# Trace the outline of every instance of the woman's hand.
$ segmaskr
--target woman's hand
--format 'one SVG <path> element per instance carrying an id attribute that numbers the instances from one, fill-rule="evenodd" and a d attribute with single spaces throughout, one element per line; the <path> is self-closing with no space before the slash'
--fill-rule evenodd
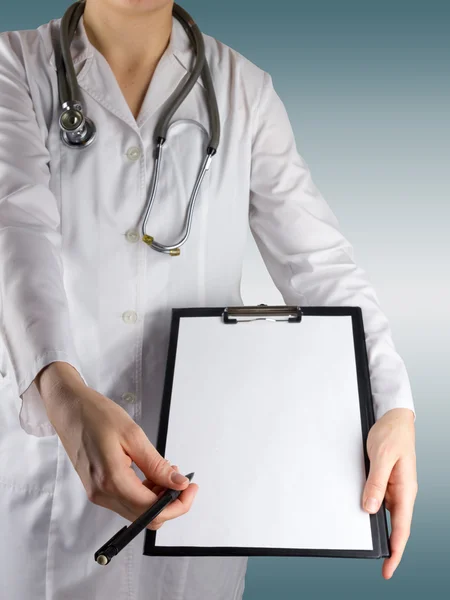
<path id="1" fill-rule="evenodd" d="M 161 456 L 150 442 L 144 432 L 118 404 L 85 385 L 75 370 L 66 363 L 55 362 L 41 372 L 36 382 L 46 407 L 48 416 L 85 488 L 89 500 L 98 505 L 110 509 L 132 522 L 150 507 L 167 488 L 183 490 L 179 497 L 165 508 L 146 528 L 158 530 L 166 520 L 173 519 L 189 511 L 199 487 L 185 478 Z M 147 478 L 142 482 L 131 467 L 133 461 Z M 177 482 L 177 477 L 184 479 L 184 483 Z"/>
<path id="2" fill-rule="evenodd" d="M 391 557 L 384 560 L 382 572 L 384 579 L 390 579 L 401 560 L 410 532 L 414 504 L 418 489 L 416 468 L 414 413 L 408 409 L 399 408 L 388 411 L 374 424 L 369 433 L 367 441 L 367 450 L 370 461 L 370 470 L 363 494 L 363 506 L 369 513 L 377 513 L 384 498 L 385 504 L 390 513 L 392 530 L 390 535 Z"/>

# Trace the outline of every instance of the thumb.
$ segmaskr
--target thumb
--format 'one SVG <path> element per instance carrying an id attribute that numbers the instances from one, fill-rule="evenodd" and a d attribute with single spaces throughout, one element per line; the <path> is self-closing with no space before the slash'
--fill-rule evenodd
<path id="1" fill-rule="evenodd" d="M 141 429 L 137 436 L 136 433 L 125 449 L 133 461 L 142 472 L 146 478 L 155 484 L 165 488 L 176 489 L 185 489 L 189 483 L 189 479 L 185 477 L 174 469 L 170 464 L 155 448 Z"/>
<path id="2" fill-rule="evenodd" d="M 383 458 L 375 458 L 370 461 L 370 468 L 369 475 L 366 482 L 363 494 L 363 505 L 365 510 L 370 513 L 376 513 L 380 507 L 385 495 L 387 486 L 393 466 L 385 457 Z"/>

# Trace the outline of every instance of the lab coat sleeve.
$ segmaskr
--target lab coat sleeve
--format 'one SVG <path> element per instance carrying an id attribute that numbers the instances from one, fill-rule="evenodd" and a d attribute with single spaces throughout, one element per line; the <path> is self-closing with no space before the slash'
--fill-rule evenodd
<path id="1" fill-rule="evenodd" d="M 13 31 L 0 34 L 0 329 L 4 345 L 8 353 L 13 372 L 12 380 L 22 401 L 19 418 L 21 427 L 29 434 L 41 437 L 52 435 L 56 433 L 48 418 L 44 405 L 33 380 L 42 368 L 54 361 L 68 362 L 82 375 L 72 337 L 67 300 L 63 283 L 63 269 L 61 255 L 60 217 L 56 199 L 49 188 L 50 173 L 49 166 L 50 157 L 38 124 L 20 55 L 20 45 Z"/>
<path id="2" fill-rule="evenodd" d="M 407 408 L 415 412 L 409 379 L 404 362 L 395 349 L 387 317 L 381 310 L 377 296 L 362 268 L 355 264 L 353 248 L 341 232 L 337 219 L 311 179 L 310 169 L 298 152 L 292 128 L 284 105 L 274 89 L 271 76 L 265 73 L 254 127 L 249 216 L 250 229 L 272 279 L 287 305 L 314 306 L 360 306 L 362 311 L 376 421 L 390 409 Z"/>

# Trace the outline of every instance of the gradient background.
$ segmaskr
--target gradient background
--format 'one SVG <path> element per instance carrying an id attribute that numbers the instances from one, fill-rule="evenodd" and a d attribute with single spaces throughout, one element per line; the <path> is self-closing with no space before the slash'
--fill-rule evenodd
<path id="1" fill-rule="evenodd" d="M 366 271 L 389 318 L 396 347 L 407 364 L 415 398 L 419 489 L 410 539 L 401 566 L 389 582 L 381 578 L 381 561 L 292 557 L 250 558 L 244 600 L 345 598 L 350 599 L 447 598 L 450 587 L 450 467 L 448 380 L 450 336 L 450 186 L 448 177 L 450 162 L 450 2 L 441 0 L 312 1 L 296 0 L 179 0 L 204 32 L 231 46 L 271 74 L 276 88 L 286 105 L 296 135 L 298 150 L 310 167 L 315 182 L 339 219 L 342 231 L 354 245 L 356 260 Z M 61 16 L 70 3 L 66 0 L 22 1 L 3 5 L 0 30 L 29 29 Z M 267 272 L 250 235 L 243 281 L 243 297 L 246 304 L 283 302 Z"/>

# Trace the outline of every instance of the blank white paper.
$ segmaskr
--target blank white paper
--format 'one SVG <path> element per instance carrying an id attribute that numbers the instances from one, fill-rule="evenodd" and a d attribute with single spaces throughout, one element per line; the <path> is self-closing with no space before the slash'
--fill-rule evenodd
<path id="1" fill-rule="evenodd" d="M 373 550 L 369 515 L 363 510 L 361 501 L 365 480 L 364 455 L 351 316 L 304 316 L 301 323 L 259 320 L 227 325 L 218 317 L 181 318 L 179 330 L 165 457 L 183 473 L 196 472 L 193 479 L 200 487 L 189 513 L 164 523 L 156 533 L 155 546 L 232 547 L 251 548 Z"/>

